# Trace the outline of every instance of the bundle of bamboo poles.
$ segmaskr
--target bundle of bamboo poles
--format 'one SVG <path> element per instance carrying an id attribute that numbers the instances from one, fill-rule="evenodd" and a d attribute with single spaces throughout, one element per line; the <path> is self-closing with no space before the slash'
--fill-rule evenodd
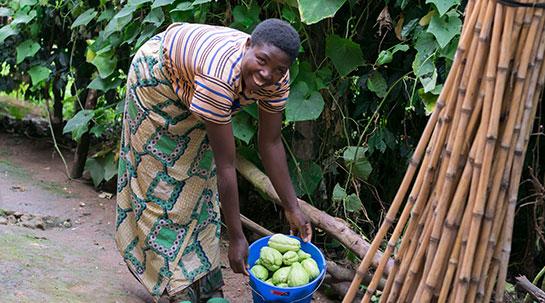
<path id="1" fill-rule="evenodd" d="M 360 265 L 343 302 L 351 302 L 364 274 L 368 269 L 375 254 L 388 234 L 389 238 L 381 260 L 361 302 L 369 302 L 383 273 L 388 260 L 393 254 L 395 263 L 389 274 L 380 302 L 465 302 L 489 302 L 495 290 L 495 302 L 503 302 L 503 298 L 517 196 L 526 148 L 544 83 L 545 69 L 542 64 L 545 50 L 544 17 L 543 4 L 512 2 L 508 0 L 469 0 L 466 9 L 466 15 L 456 56 L 439 99 L 413 155 L 403 180 L 384 221 Z M 406 199 L 404 210 L 397 215 Z"/>

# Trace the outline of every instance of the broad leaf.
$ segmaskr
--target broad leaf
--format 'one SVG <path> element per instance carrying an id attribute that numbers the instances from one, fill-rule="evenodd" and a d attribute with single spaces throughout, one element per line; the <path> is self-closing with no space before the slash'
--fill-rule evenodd
<path id="1" fill-rule="evenodd" d="M 374 73 L 369 76 L 366 83 L 369 90 L 373 92 L 380 98 L 384 98 L 386 95 L 388 90 L 388 86 L 386 81 L 380 72 L 376 71 Z"/>
<path id="2" fill-rule="evenodd" d="M 251 118 L 249 114 L 243 111 L 235 114 L 232 120 L 233 133 L 235 137 L 247 143 L 252 139 L 256 131 L 254 127 L 251 122 Z"/>
<path id="3" fill-rule="evenodd" d="M 175 1 L 176 0 L 158 0 L 154 1 L 151 7 L 151 9 L 164 6 L 169 5 Z"/>
<path id="4" fill-rule="evenodd" d="M 418 77 L 423 86 L 425 92 L 431 91 L 435 88 L 437 80 L 437 75 L 438 77 L 437 71 L 433 62 L 430 58 L 424 59 L 420 59 L 420 53 L 418 53 L 415 58 L 413 62 L 413 71 Z"/>
<path id="5" fill-rule="evenodd" d="M 333 17 L 335 14 L 346 1 L 347 0 L 323 0 L 319 1 L 313 0 L 298 0 L 299 5 L 299 9 L 301 16 L 302 21 L 307 24 L 312 24 L 320 21 L 326 18 Z"/>
<path id="6" fill-rule="evenodd" d="M 326 38 L 326 56 L 331 59 L 336 69 L 341 76 L 345 76 L 357 68 L 365 63 L 360 45 L 348 39 L 342 38 L 337 35 L 331 35 Z"/>
<path id="7" fill-rule="evenodd" d="M 0 16 L 2 16 L 6 17 L 11 16 L 11 13 L 9 9 L 5 7 L 0 7 Z"/>
<path id="8" fill-rule="evenodd" d="M 188 11 L 193 9 L 194 8 L 192 3 L 187 1 L 179 3 L 174 9 L 173 9 L 169 12 L 182 11 Z"/>
<path id="9" fill-rule="evenodd" d="M 256 119 L 258 119 L 258 107 L 257 103 L 254 102 L 244 107 L 243 111 L 246 112 Z"/>
<path id="10" fill-rule="evenodd" d="M 104 79 L 99 76 L 96 76 L 87 87 L 88 88 L 99 90 L 106 92 L 111 89 L 115 89 L 123 84 L 123 82 L 120 78 L 116 77 L 114 78 L 110 77 L 106 79 Z"/>
<path id="11" fill-rule="evenodd" d="M 132 16 L 133 12 L 138 8 L 137 5 L 134 5 L 128 4 L 122 8 L 115 16 L 114 19 L 117 19 L 129 16 Z"/>
<path id="12" fill-rule="evenodd" d="M 31 57 L 35 55 L 38 51 L 40 49 L 40 45 L 37 43 L 31 40 L 26 40 L 17 47 L 17 59 L 16 64 L 18 64 L 22 62 L 26 57 Z"/>
<path id="13" fill-rule="evenodd" d="M 347 194 L 344 188 L 342 187 L 337 183 L 334 188 L 332 195 L 332 198 L 334 202 L 337 202 L 344 201 L 344 200 L 347 196 Z"/>
<path id="14" fill-rule="evenodd" d="M 105 172 L 104 168 L 99 161 L 94 158 L 88 158 L 85 163 L 85 167 L 90 174 L 93 181 L 94 186 L 97 188 L 104 179 Z"/>
<path id="15" fill-rule="evenodd" d="M 115 154 L 112 152 L 108 152 L 105 156 L 100 158 L 99 161 L 104 170 L 104 179 L 107 181 L 117 175 L 118 165 L 117 167 L 117 162 L 115 159 Z"/>
<path id="16" fill-rule="evenodd" d="M 401 38 L 405 38 L 415 29 L 418 24 L 419 19 L 412 19 L 405 25 L 403 27 L 401 33 Z"/>
<path id="17" fill-rule="evenodd" d="M 314 120 L 320 116 L 324 106 L 324 101 L 320 93 L 316 91 L 309 92 L 307 84 L 303 82 L 297 82 L 292 88 L 289 95 L 286 106 L 286 120 L 289 122 L 297 121 Z"/>
<path id="18" fill-rule="evenodd" d="M 107 52 L 109 53 L 104 53 L 96 55 L 92 61 L 91 63 L 96 66 L 101 78 L 106 78 L 112 74 L 115 69 L 118 59 L 116 55 L 112 55 L 112 52 Z"/>
<path id="19" fill-rule="evenodd" d="M 89 9 L 77 17 L 76 19 L 71 26 L 71 29 L 73 29 L 78 26 L 83 25 L 87 25 L 91 20 L 95 18 L 95 16 L 99 13 L 92 8 L 90 9 Z"/>
<path id="20" fill-rule="evenodd" d="M 433 3 L 437 9 L 441 16 L 443 16 L 452 6 L 461 4 L 459 0 L 426 0 L 426 3 Z"/>
<path id="21" fill-rule="evenodd" d="M 95 114 L 92 110 L 81 110 L 69 120 L 67 122 L 63 129 L 63 134 L 67 133 L 72 132 L 79 128 L 85 128 L 85 130 L 87 130 L 89 121 L 93 118 Z"/>
<path id="22" fill-rule="evenodd" d="M 343 155 L 344 160 L 348 168 L 352 165 L 352 172 L 357 176 L 365 180 L 368 178 L 372 171 L 372 167 L 365 155 L 366 148 L 353 146 L 348 146 Z"/>
<path id="23" fill-rule="evenodd" d="M 195 0 L 193 3 L 193 5 L 197 5 L 211 2 L 213 0 Z"/>
<path id="24" fill-rule="evenodd" d="M 164 21 L 165 17 L 162 9 L 161 8 L 157 8 L 150 11 L 150 12 L 143 21 L 145 23 L 150 23 L 158 27 L 161 26 Z"/>
<path id="25" fill-rule="evenodd" d="M 108 129 L 105 125 L 101 124 L 95 124 L 89 131 L 89 133 L 94 135 L 94 136 L 98 138 L 99 137 Z"/>
<path id="26" fill-rule="evenodd" d="M 35 18 L 37 14 L 35 10 L 31 10 L 28 14 L 23 10 L 19 10 L 21 11 L 17 11 L 12 22 L 11 23 L 12 27 L 14 25 L 24 23 L 22 24 L 27 24 Z"/>
<path id="27" fill-rule="evenodd" d="M 0 30 L 0 43 L 10 36 L 18 34 L 19 30 L 18 28 L 12 28 L 11 25 L 4 25 Z"/>
<path id="28" fill-rule="evenodd" d="M 129 0 L 127 3 L 128 6 L 137 6 L 141 4 L 147 3 L 148 2 L 152 2 L 152 0 Z"/>
<path id="29" fill-rule="evenodd" d="M 238 6 L 235 6 L 232 12 L 235 21 L 247 27 L 251 26 L 252 24 L 260 22 L 259 17 L 259 11 L 251 8 L 248 10 L 245 6 L 241 5 L 236 5 Z"/>
<path id="30" fill-rule="evenodd" d="M 312 193 L 323 177 L 321 169 L 319 165 L 313 162 L 312 162 L 306 167 L 300 167 L 301 171 L 301 176 L 300 176 L 294 161 L 290 161 L 288 164 L 291 179 L 293 183 L 295 191 L 297 196 L 308 195 L 312 195 Z M 300 179 L 302 175 L 303 180 Z"/>
<path id="31" fill-rule="evenodd" d="M 444 48 L 455 36 L 460 34 L 461 30 L 462 22 L 458 16 L 448 14 L 441 17 L 433 16 L 429 25 L 427 31 L 428 32 L 434 35 L 441 48 Z"/>
<path id="32" fill-rule="evenodd" d="M 345 200 L 344 207 L 346 211 L 353 212 L 358 211 L 363 209 L 363 206 L 361 201 L 357 196 L 356 194 L 350 194 Z"/>
<path id="33" fill-rule="evenodd" d="M 105 9 L 102 14 L 101 14 L 97 20 L 97 22 L 99 22 L 105 20 L 109 21 L 110 20 L 114 17 L 115 13 L 116 12 L 112 9 L 114 8 L 107 8 L 109 9 Z"/>
<path id="34" fill-rule="evenodd" d="M 157 29 L 158 28 L 153 25 L 148 24 L 148 25 L 145 26 L 141 32 L 139 37 L 134 47 L 135 51 L 136 50 L 149 39 L 154 35 Z"/>
<path id="35" fill-rule="evenodd" d="M 21 8 L 27 6 L 33 6 L 37 4 L 38 4 L 38 0 L 20 0 L 19 3 L 19 5 Z"/>
<path id="36" fill-rule="evenodd" d="M 120 16 L 118 14 L 107 24 L 103 31 L 103 35 L 102 37 L 103 39 L 107 39 L 113 32 L 120 31 L 124 29 L 126 25 L 132 21 L 132 15 L 128 15 Z"/>
<path id="37" fill-rule="evenodd" d="M 43 66 L 33 66 L 28 72 L 31 77 L 32 83 L 33 86 L 48 78 L 51 72 L 52 71 L 48 68 Z"/>

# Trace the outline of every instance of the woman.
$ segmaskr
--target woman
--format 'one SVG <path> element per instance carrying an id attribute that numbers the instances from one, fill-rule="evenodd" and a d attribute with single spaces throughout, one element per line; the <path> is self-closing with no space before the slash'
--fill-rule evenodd
<path id="1" fill-rule="evenodd" d="M 120 156 L 117 203 L 116 241 L 119 249 L 132 273 L 157 300 L 165 294 L 174 302 L 189 300 L 193 302 L 205 302 L 208 298 L 222 296 L 221 289 L 223 282 L 219 268 L 220 200 L 228 231 L 229 241 L 228 254 L 231 270 L 247 275 L 248 244 L 241 227 L 235 165 L 235 143 L 231 123 L 232 115 L 246 105 L 257 101 L 259 110 L 259 151 L 268 174 L 281 200 L 292 233 L 297 233 L 306 241 L 311 240 L 311 228 L 308 218 L 300 209 L 289 176 L 281 136 L 282 114 L 289 91 L 289 66 L 294 62 L 299 50 L 299 38 L 296 31 L 287 23 L 276 19 L 269 19 L 259 24 L 250 36 L 234 29 L 198 24 L 173 24 L 164 32 L 151 39 L 139 49 L 129 69 Z"/>

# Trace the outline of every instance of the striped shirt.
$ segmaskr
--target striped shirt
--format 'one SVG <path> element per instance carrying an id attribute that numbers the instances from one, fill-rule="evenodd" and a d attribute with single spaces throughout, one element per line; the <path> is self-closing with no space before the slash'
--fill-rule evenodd
<path id="1" fill-rule="evenodd" d="M 185 23 L 174 23 L 166 30 L 163 45 L 163 59 L 174 90 L 181 100 L 192 112 L 202 119 L 220 124 L 229 123 L 233 114 L 245 106 L 254 102 L 258 103 L 259 108 L 269 112 L 281 112 L 284 108 L 289 92 L 289 71 L 278 83 L 262 88 L 256 92 L 252 92 L 242 89 L 241 69 L 243 56 L 246 50 L 245 43 L 250 36 L 240 31 L 225 27 Z"/>

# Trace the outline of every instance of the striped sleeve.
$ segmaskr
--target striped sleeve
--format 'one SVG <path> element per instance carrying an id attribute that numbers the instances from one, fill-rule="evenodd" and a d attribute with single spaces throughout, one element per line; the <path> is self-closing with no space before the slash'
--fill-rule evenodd
<path id="1" fill-rule="evenodd" d="M 289 72 L 287 72 L 285 76 L 276 84 L 260 90 L 257 94 L 257 102 L 259 108 L 272 113 L 278 112 L 282 112 L 285 108 L 289 93 L 290 89 L 290 85 Z"/>
<path id="2" fill-rule="evenodd" d="M 224 80 L 205 74 L 199 73 L 201 74 L 195 74 L 194 83 L 195 90 L 190 105 L 190 110 L 195 114 L 205 120 L 220 124 L 225 124 L 231 122 L 232 107 L 235 97 L 235 93 L 232 88 Z"/>

